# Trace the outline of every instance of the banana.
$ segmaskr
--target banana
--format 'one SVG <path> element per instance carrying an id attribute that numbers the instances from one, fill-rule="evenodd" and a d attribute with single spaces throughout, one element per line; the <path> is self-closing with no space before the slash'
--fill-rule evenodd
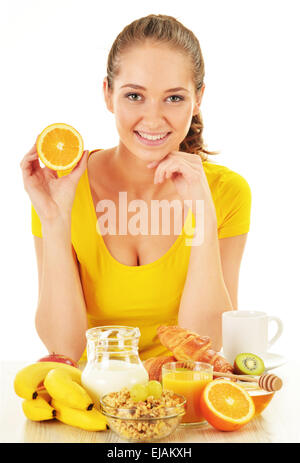
<path id="1" fill-rule="evenodd" d="M 52 402 L 51 401 L 51 397 L 47 390 L 44 387 L 43 389 L 39 388 L 37 391 L 38 393 L 38 397 L 43 398 L 48 403 Z"/>
<path id="2" fill-rule="evenodd" d="M 67 372 L 57 368 L 56 368 L 49 371 L 46 376 L 44 380 L 44 385 L 51 397 L 63 403 L 67 406 L 73 408 L 90 411 L 93 407 L 93 401 L 85 389 L 77 382 L 73 380 L 71 375 Z"/>
<path id="3" fill-rule="evenodd" d="M 22 398 L 27 399 L 35 399 L 38 395 L 38 388 L 39 384 L 43 381 L 49 371 L 54 368 L 58 368 L 69 373 L 74 381 L 81 383 L 81 370 L 72 366 L 63 363 L 55 362 L 37 362 L 27 366 L 22 369 L 16 374 L 14 382 L 14 389 L 17 395 Z"/>
<path id="4" fill-rule="evenodd" d="M 68 425 L 82 429 L 90 431 L 101 431 L 107 429 L 107 421 L 105 416 L 95 408 L 89 411 L 72 408 L 67 406 L 63 403 L 56 399 L 52 399 L 51 403 L 56 411 L 56 419 Z"/>
<path id="5" fill-rule="evenodd" d="M 53 419 L 56 415 L 56 411 L 46 400 L 41 397 L 37 397 L 36 399 L 25 399 L 22 403 L 23 412 L 27 418 L 33 421 L 40 421 L 49 420 Z"/>

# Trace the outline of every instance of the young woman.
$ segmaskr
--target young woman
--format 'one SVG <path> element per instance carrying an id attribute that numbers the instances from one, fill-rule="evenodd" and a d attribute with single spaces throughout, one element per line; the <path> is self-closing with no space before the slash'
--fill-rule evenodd
<path id="1" fill-rule="evenodd" d="M 162 324 L 175 324 L 211 337 L 214 350 L 221 349 L 221 316 L 224 311 L 237 309 L 238 275 L 250 222 L 251 193 L 247 181 L 238 173 L 210 161 L 207 156 L 217 153 L 207 151 L 203 145 L 200 106 L 204 91 L 204 63 L 199 43 L 194 34 L 173 17 L 162 15 L 150 15 L 132 22 L 118 35 L 110 51 L 103 85 L 106 107 L 114 114 L 120 143 L 112 148 L 87 151 L 72 172 L 62 175 L 40 166 L 35 144 L 21 162 L 24 186 L 32 202 L 32 232 L 34 236 L 39 278 L 39 295 L 36 316 L 36 330 L 49 351 L 64 354 L 76 360 L 85 359 L 86 329 L 93 326 L 108 325 L 139 326 L 141 333 L 139 349 L 141 359 L 168 353 L 157 338 L 156 329 Z M 156 204 L 179 207 L 162 208 L 161 220 L 153 211 Z M 163 230 L 166 214 L 169 221 L 168 233 Z M 137 222 L 136 211 L 139 207 L 142 211 Z M 120 201 L 126 199 L 127 208 Z"/>

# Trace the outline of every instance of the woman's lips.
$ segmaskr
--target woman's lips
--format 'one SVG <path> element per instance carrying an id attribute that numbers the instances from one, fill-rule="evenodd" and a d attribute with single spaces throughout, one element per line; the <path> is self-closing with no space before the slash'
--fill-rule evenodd
<path id="1" fill-rule="evenodd" d="M 166 136 L 160 139 L 155 140 L 151 140 L 141 137 L 141 135 L 136 131 L 134 131 L 134 133 L 139 142 L 145 145 L 149 146 L 153 146 L 162 145 L 168 139 L 171 132 L 168 132 Z"/>

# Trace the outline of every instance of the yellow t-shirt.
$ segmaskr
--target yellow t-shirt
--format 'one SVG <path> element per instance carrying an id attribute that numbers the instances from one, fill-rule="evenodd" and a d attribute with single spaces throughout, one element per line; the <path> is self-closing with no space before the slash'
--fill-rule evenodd
<path id="1" fill-rule="evenodd" d="M 160 324 L 176 325 L 180 301 L 187 273 L 191 247 L 186 245 L 186 238 L 192 238 L 192 230 L 187 227 L 196 225 L 190 208 L 181 234 L 162 257 L 149 264 L 138 266 L 127 266 L 117 261 L 109 252 L 97 226 L 97 217 L 93 201 L 86 168 L 78 183 L 72 210 L 71 233 L 71 240 L 79 262 L 80 276 L 86 304 L 89 327 L 108 325 L 138 326 L 141 333 L 139 348 L 140 359 L 144 360 L 153 356 L 171 354 L 161 344 L 155 332 Z M 203 166 L 216 210 L 219 239 L 247 233 L 250 225 L 251 193 L 248 183 L 242 176 L 226 167 L 210 162 L 204 161 Z M 32 220 L 32 234 L 42 238 L 41 223 L 35 210 L 31 204 Z M 80 360 L 86 360 L 86 350 Z"/>

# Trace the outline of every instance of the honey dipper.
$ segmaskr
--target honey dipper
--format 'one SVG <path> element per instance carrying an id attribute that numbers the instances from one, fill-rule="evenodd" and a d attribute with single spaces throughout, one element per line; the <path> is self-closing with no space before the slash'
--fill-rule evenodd
<path id="1" fill-rule="evenodd" d="M 260 388 L 270 392 L 272 392 L 280 390 L 282 386 L 282 380 L 278 376 L 271 374 L 264 374 L 258 377 L 254 377 L 247 375 L 238 375 L 230 373 L 221 372 L 213 371 L 213 376 L 216 377 L 229 377 L 227 378 L 237 379 L 242 381 L 253 382 L 257 383 Z"/>

